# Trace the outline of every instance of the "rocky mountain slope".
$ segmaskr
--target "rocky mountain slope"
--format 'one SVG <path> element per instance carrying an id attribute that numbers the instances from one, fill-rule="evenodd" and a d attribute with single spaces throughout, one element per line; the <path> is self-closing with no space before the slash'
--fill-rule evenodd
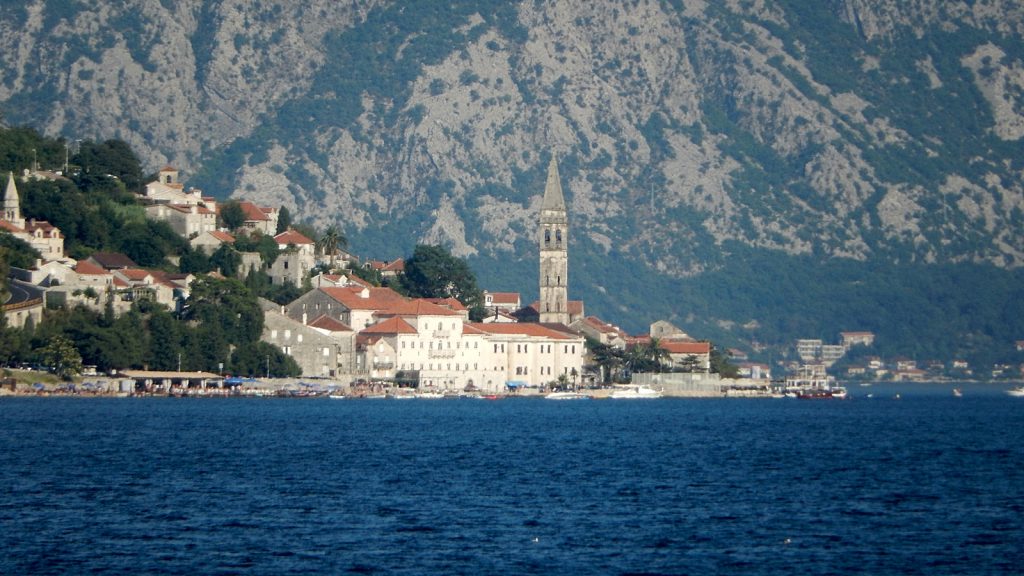
<path id="1" fill-rule="evenodd" d="M 414 242 L 440 242 L 474 262 L 485 285 L 534 295 L 533 231 L 548 157 L 558 156 L 573 227 L 573 296 L 587 298 L 589 309 L 608 317 L 692 319 L 694 310 L 671 302 L 683 281 L 767 253 L 874 263 L 986 263 L 1011 270 L 1024 264 L 1024 146 L 1024 7 L 1013 1 L 798 0 L 468 1 L 446 3 L 373 1 L 114 0 L 92 3 L 37 0 L 0 8 L 0 106 L 10 123 L 28 123 L 70 139 L 119 137 L 129 142 L 153 169 L 170 162 L 207 193 L 287 206 L 298 219 L 341 224 L 358 250 L 389 257 L 410 253 Z M 643 284 L 614 277 L 657 279 L 658 301 L 631 304 L 618 296 Z"/>

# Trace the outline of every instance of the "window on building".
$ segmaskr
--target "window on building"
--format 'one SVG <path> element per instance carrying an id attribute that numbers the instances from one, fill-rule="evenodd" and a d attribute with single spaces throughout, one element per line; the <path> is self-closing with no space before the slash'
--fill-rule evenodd
<path id="1" fill-rule="evenodd" d="M 322 350 L 322 353 L 324 357 L 329 357 L 330 353 L 330 349 L 328 347 L 324 347 Z"/>

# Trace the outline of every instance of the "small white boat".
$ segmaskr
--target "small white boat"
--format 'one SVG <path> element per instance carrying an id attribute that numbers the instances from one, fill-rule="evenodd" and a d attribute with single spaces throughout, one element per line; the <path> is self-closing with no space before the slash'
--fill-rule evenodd
<path id="1" fill-rule="evenodd" d="M 1020 386 L 1006 391 L 1006 393 L 1012 396 L 1019 397 L 1024 397 L 1024 386 Z"/>
<path id="2" fill-rule="evenodd" d="M 959 388 L 953 388 L 953 395 L 956 397 L 962 397 L 963 395 L 962 390 Z"/>
<path id="3" fill-rule="evenodd" d="M 609 397 L 613 399 L 637 399 L 660 398 L 663 393 L 647 386 L 629 386 L 631 387 L 616 389 Z"/>
<path id="4" fill-rule="evenodd" d="M 445 394 L 441 392 L 421 392 L 415 394 L 414 397 L 420 399 L 441 399 L 445 398 Z"/>
<path id="5" fill-rule="evenodd" d="M 589 399 L 590 396 L 577 392 L 553 392 L 545 395 L 545 399 L 554 400 L 574 400 Z"/>

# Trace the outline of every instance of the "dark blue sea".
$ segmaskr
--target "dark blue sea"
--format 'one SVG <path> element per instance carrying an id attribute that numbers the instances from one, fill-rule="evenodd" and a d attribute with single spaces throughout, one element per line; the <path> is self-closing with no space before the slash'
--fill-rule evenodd
<path id="1" fill-rule="evenodd" d="M 1024 401 L 990 387 L 965 388 L 964 398 L 953 398 L 949 385 L 912 388 L 854 388 L 852 400 L 600 400 L 559 402 L 541 399 L 471 400 L 176 399 L 0 398 L 0 574 L 775 574 L 1012 574 L 1024 570 Z"/>

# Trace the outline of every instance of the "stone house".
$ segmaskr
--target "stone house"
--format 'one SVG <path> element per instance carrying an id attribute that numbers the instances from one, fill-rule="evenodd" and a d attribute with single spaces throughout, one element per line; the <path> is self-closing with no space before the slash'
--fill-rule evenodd
<path id="1" fill-rule="evenodd" d="M 355 332 L 341 322 L 323 315 L 309 324 L 304 324 L 286 315 L 282 307 L 261 298 L 260 304 L 264 311 L 264 328 L 261 340 L 276 346 L 294 359 L 301 369 L 303 376 L 333 378 L 349 380 L 362 373 L 355 350 Z"/>
<path id="2" fill-rule="evenodd" d="M 214 229 L 214 230 L 205 231 L 200 233 L 189 241 L 190 245 L 194 251 L 203 251 L 205 254 L 210 255 L 217 251 L 223 244 L 233 245 L 235 242 L 235 237 L 227 232 Z"/>
<path id="3" fill-rule="evenodd" d="M 301 287 L 315 265 L 315 242 L 298 232 L 291 229 L 274 236 L 280 252 L 268 271 L 272 284 L 279 285 L 290 282 L 296 286 Z"/>
<path id="4" fill-rule="evenodd" d="M 168 204 L 152 204 L 145 208 L 147 218 L 167 222 L 174 232 L 187 239 L 191 239 L 203 233 L 217 231 L 217 217 L 216 212 L 200 204 Z"/>

